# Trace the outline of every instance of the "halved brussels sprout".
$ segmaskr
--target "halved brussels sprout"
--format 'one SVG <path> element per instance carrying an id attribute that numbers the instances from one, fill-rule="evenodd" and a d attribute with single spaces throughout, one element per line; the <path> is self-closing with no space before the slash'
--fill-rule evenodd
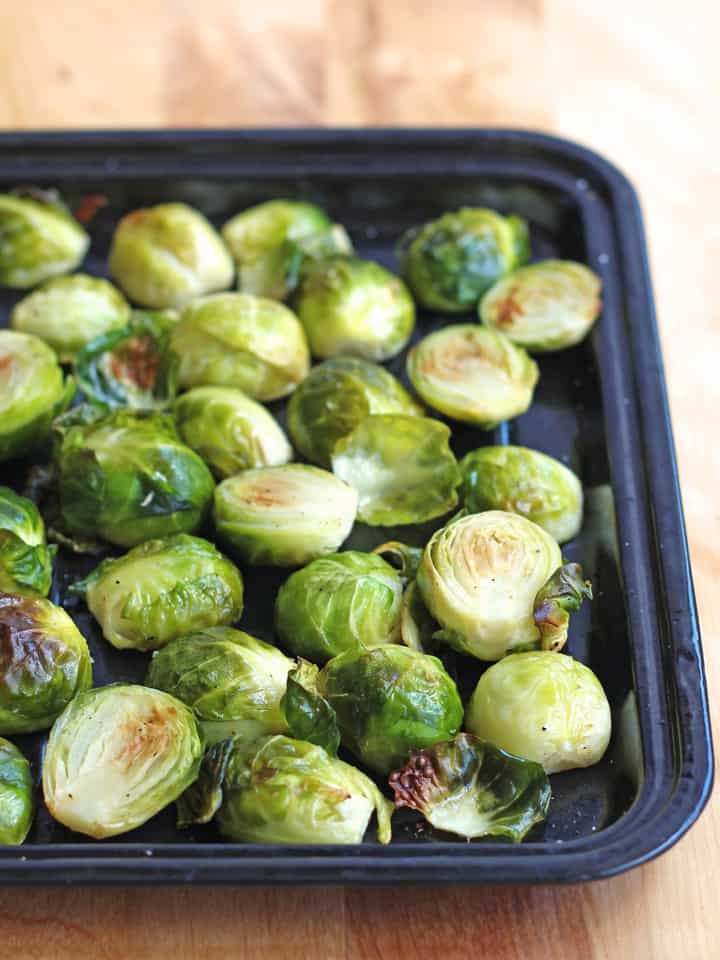
<path id="1" fill-rule="evenodd" d="M 487 836 L 500 836 L 515 842 L 521 841 L 533 826 L 546 818 L 551 796 L 551 787 L 547 776 L 540 764 L 514 756 L 495 746 L 466 733 L 460 733 L 453 740 L 439 743 L 421 751 L 413 751 L 406 766 L 390 775 L 390 784 L 395 794 L 395 806 L 416 809 L 435 827 L 470 839 Z"/>
<path id="2" fill-rule="evenodd" d="M 185 794 L 178 803 L 179 826 L 207 822 L 214 817 L 223 836 L 235 842 L 300 844 L 356 844 L 362 841 L 373 813 L 377 815 L 379 841 L 386 844 L 391 838 L 391 806 L 371 780 L 357 769 L 330 755 L 320 746 L 276 734 L 247 745 L 235 738 L 216 744 L 206 755 L 198 781 Z"/>
<path id="3" fill-rule="evenodd" d="M 578 533 L 582 524 L 583 506 L 582 486 L 576 474 L 559 461 L 541 452 L 523 446 L 485 446 L 467 454 L 460 463 L 462 479 L 461 496 L 463 504 L 468 511 L 503 510 L 520 514 L 542 527 L 560 543 L 573 539 Z"/>
<path id="4" fill-rule="evenodd" d="M 591 669 L 568 655 L 546 651 L 532 651 L 511 655 L 495 664 L 482 675 L 468 705 L 465 719 L 467 730 L 513 754 L 540 763 L 548 774 L 592 765 L 600 760 L 607 749 L 611 732 L 611 715 L 607 698 L 599 681 Z"/>
<path id="5" fill-rule="evenodd" d="M 82 274 L 51 279 L 21 300 L 14 308 L 11 315 L 11 325 L 14 329 L 40 337 L 54 349 L 62 362 L 72 361 L 79 350 L 96 337 L 126 325 L 130 315 L 130 307 L 120 292 L 107 280 Z"/>
<path id="6" fill-rule="evenodd" d="M 240 618 L 243 608 L 243 580 L 240 571 L 207 540 L 184 533 L 163 539 L 150 540 L 140 544 L 121 557 L 106 559 L 82 581 L 74 585 L 73 592 L 83 594 L 90 610 L 101 626 L 105 639 L 118 649 L 154 650 L 191 631 L 235 622 Z"/>
<path id="7" fill-rule="evenodd" d="M 115 684 L 87 691 L 76 697 L 52 727 L 43 761 L 42 780 L 45 803 L 52 816 L 71 830 L 99 839 L 118 835 L 138 827 L 175 800 L 197 778 L 203 751 L 203 745 L 193 713 L 185 704 L 166 693 L 137 685 Z"/>
<path id="8" fill-rule="evenodd" d="M 357 357 L 334 357 L 314 367 L 292 395 L 288 409 L 288 426 L 293 442 L 300 452 L 312 462 L 328 468 L 335 443 L 371 414 L 403 414 L 420 416 L 423 411 L 401 384 L 389 371 L 378 365 Z"/>
<path id="9" fill-rule="evenodd" d="M 338 224 L 333 225 L 326 213 L 320 208 L 307 202 L 278 199 L 258 204 L 236 215 L 223 225 L 222 234 L 236 261 L 238 273 L 238 289 L 248 293 L 283 300 L 297 285 L 305 258 L 319 250 L 325 255 L 352 252 L 352 244 L 344 229 Z"/>
<path id="10" fill-rule="evenodd" d="M 426 547 L 417 577 L 417 582 L 427 607 L 443 629 L 438 637 L 459 651 L 487 661 L 498 660 L 517 647 L 540 646 L 541 634 L 534 620 L 534 606 L 537 595 L 562 564 L 560 548 L 554 539 L 540 527 L 519 515 L 501 511 L 487 511 L 482 513 L 458 516 L 432 536 Z"/>
<path id="11" fill-rule="evenodd" d="M 264 735 L 285 732 L 286 725 L 280 704 L 286 689 L 288 673 L 295 664 L 277 648 L 231 627 L 217 626 L 184 635 L 174 640 L 153 655 L 145 685 L 171 693 L 193 709 L 206 743 L 213 744 L 231 736 L 248 743 Z"/>
<path id="12" fill-rule="evenodd" d="M 181 307 L 198 297 L 230 288 L 233 280 L 234 266 L 230 253 L 212 224 L 198 211 L 183 203 L 164 203 L 148 208 L 135 210 L 122 218 L 114 233 L 109 260 L 110 275 L 132 301 L 142 306 L 152 308 Z"/>
<path id="13" fill-rule="evenodd" d="M 55 548 L 47 546 L 45 528 L 40 512 L 32 501 L 19 495 L 8 487 L 0 486 L 0 591 L 45 596 L 50 590 L 52 575 L 52 564 Z"/>
<path id="14" fill-rule="evenodd" d="M 82 537 L 98 537 L 120 546 L 130 547 L 149 539 L 181 532 L 191 533 L 200 526 L 210 505 L 214 484 L 211 473 L 197 454 L 180 441 L 172 418 L 156 412 L 120 409 L 105 416 L 98 414 L 90 422 L 73 424 L 64 429 L 57 454 L 62 522 L 70 533 Z"/>
<path id="15" fill-rule="evenodd" d="M 331 755 L 336 756 L 341 742 L 341 738 L 336 713 L 320 692 L 320 671 L 317 665 L 299 658 L 297 666 L 288 673 L 286 690 L 281 701 L 281 708 L 287 724 L 287 732 L 289 736 L 321 746 Z"/>
<path id="16" fill-rule="evenodd" d="M 335 444 L 331 459 L 334 474 L 355 487 L 359 494 L 358 519 L 372 526 L 415 524 L 446 514 L 459 503 L 456 489 L 460 481 L 460 474 L 455 457 L 449 447 L 450 430 L 444 423 L 426 417 L 386 414 L 367 417 Z"/>
<path id="17" fill-rule="evenodd" d="M 127 327 L 104 334 L 88 343 L 77 355 L 74 367 L 76 377 L 83 392 L 90 402 L 105 410 L 123 407 L 163 410 L 171 405 L 176 394 L 178 357 L 168 348 L 170 330 L 178 320 L 174 311 L 133 311 Z"/>
<path id="18" fill-rule="evenodd" d="M 356 648 L 348 650 L 328 662 L 321 673 L 320 690 L 337 715 L 344 745 L 366 765 L 380 773 L 387 773 L 403 764 L 412 749 L 420 749 L 453 737 L 459 730 L 462 722 L 463 708 L 456 686 L 438 659 L 403 646 L 383 645 L 372 649 Z"/>
<path id="19" fill-rule="evenodd" d="M 0 735 L 10 735 L 47 729 L 74 696 L 92 685 L 92 662 L 86 641 L 66 612 L 46 599 L 10 593 L 0 593 Z"/>
<path id="20" fill-rule="evenodd" d="M 337 550 L 351 532 L 357 509 L 357 494 L 353 488 L 327 471 L 307 465 L 289 464 L 282 466 L 247 470 L 222 482 L 215 491 L 214 518 L 218 533 L 238 555 L 248 563 L 278 566 L 299 566 Z"/>
<path id="21" fill-rule="evenodd" d="M 0 286 L 22 289 L 30 288 L 52 277 L 71 272 L 82 262 L 90 243 L 88 235 L 63 203 L 55 191 L 29 190 L 0 195 Z"/>
<path id="22" fill-rule="evenodd" d="M 34 809 L 32 778 L 28 761 L 16 746 L 0 736 L 0 845 L 18 845 L 23 843 L 31 827 Z"/>
<path id="23" fill-rule="evenodd" d="M 601 280 L 595 273 L 583 264 L 562 260 L 544 260 L 521 268 L 502 278 L 485 294 L 479 306 L 479 314 L 483 323 L 502 332 L 514 342 L 533 352 L 547 352 L 564 349 L 578 343 L 588 334 L 600 311 Z"/>
<path id="24" fill-rule="evenodd" d="M 323 358 L 344 354 L 357 356 L 374 361 L 386 360 L 398 354 L 408 342 L 415 326 L 415 309 L 413 301 L 403 281 L 377 263 L 349 256 L 333 256 L 309 264 L 294 302 L 299 318 L 305 329 L 313 356 Z"/>
<path id="25" fill-rule="evenodd" d="M 494 330 L 474 324 L 448 325 L 423 338 L 407 355 L 407 373 L 414 387 L 424 402 L 451 418 L 491 429 L 501 421 L 513 418 L 525 412 L 530 406 L 539 374 L 537 365 L 525 351 Z"/>
<path id="26" fill-rule="evenodd" d="M 291 310 L 278 302 L 244 293 L 227 293 L 201 299 L 185 309 L 171 336 L 171 347 L 180 358 L 179 381 L 184 388 L 207 385 L 237 387 L 254 399 L 266 401 L 281 398 L 292 392 L 309 370 L 309 354 L 305 334 L 299 320 Z"/>
<path id="27" fill-rule="evenodd" d="M 487 208 L 464 208 L 444 215 L 408 232 L 401 242 L 402 272 L 415 297 L 424 307 L 451 313 L 463 313 L 474 308 L 482 294 L 504 274 L 527 261 L 529 254 L 529 240 L 527 223 L 516 215 L 504 216 Z"/>
<path id="28" fill-rule="evenodd" d="M 65 379 L 54 352 L 40 339 L 31 335 L 9 330 L 0 330 L 0 462 L 26 454 L 41 444 L 48 437 L 52 420 L 67 407 L 74 393 L 75 386 L 72 378 Z"/>
<path id="29" fill-rule="evenodd" d="M 279 640 L 296 655 L 321 663 L 349 648 L 362 644 L 368 648 L 400 640 L 400 613 L 404 579 L 378 555 L 349 551 L 317 559 L 302 569 L 292 574 L 279 590 L 275 606 L 275 624 Z"/>
<path id="30" fill-rule="evenodd" d="M 261 405 L 247 396 L 240 390 L 228 387 L 199 387 L 186 392 L 176 402 L 173 411 L 181 438 L 202 457 L 218 479 L 224 479 L 248 468 L 284 465 L 292 459 L 292 449 L 282 429 L 272 415 Z"/>

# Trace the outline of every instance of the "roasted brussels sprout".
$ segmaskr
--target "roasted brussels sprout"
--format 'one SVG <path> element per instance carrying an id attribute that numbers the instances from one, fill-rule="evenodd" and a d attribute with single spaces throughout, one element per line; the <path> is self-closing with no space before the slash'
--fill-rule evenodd
<path id="1" fill-rule="evenodd" d="M 548 773 L 589 766 L 599 761 L 605 753 L 611 733 L 611 713 L 603 688 L 591 669 L 568 655 L 546 651 L 532 651 L 511 655 L 495 664 L 482 675 L 468 705 L 465 720 L 469 731 L 509 752 L 541 764 Z"/>
<path id="2" fill-rule="evenodd" d="M 456 489 L 460 481 L 460 473 L 454 455 L 449 447 L 450 429 L 439 421 L 424 417 L 387 414 L 367 417 L 335 444 L 331 459 L 334 474 L 355 487 L 359 494 L 358 518 L 369 526 L 417 524 L 447 513 L 458 504 Z"/>
<path id="3" fill-rule="evenodd" d="M 424 402 L 451 418 L 491 429 L 501 421 L 513 418 L 525 412 L 532 402 L 534 388 L 539 376 L 537 365 L 526 352 L 495 331 L 476 324 L 459 324 L 445 327 L 426 336 L 407 355 L 407 371 L 412 384 Z"/>
<path id="4" fill-rule="evenodd" d="M 66 612 L 46 599 L 0 592 L 0 735 L 10 735 L 47 729 L 72 698 L 92 685 L 92 663 L 86 641 Z"/>
<path id="5" fill-rule="evenodd" d="M 0 194 L 0 286 L 22 289 L 27 289 L 55 276 L 71 272 L 81 263 L 89 246 L 89 237 L 54 191 L 29 190 L 8 194 Z"/>
<path id="6" fill-rule="evenodd" d="M 400 640 L 400 610 L 405 579 L 378 555 L 350 551 L 317 559 L 302 569 L 292 574 L 278 592 L 275 608 L 275 623 L 278 636 L 282 643 L 295 654 L 321 664 L 349 648 L 362 644 L 368 648 Z"/>
<path id="7" fill-rule="evenodd" d="M 371 414 L 389 414 L 422 415 L 422 409 L 393 375 L 383 367 L 357 357 L 334 357 L 313 368 L 291 397 L 288 409 L 288 426 L 293 442 L 300 452 L 312 462 L 329 468 L 335 443 Z"/>
<path id="8" fill-rule="evenodd" d="M 324 255 L 352 252 L 352 243 L 341 225 L 333 225 L 326 213 L 318 207 L 306 202 L 280 199 L 261 203 L 236 215 L 223 226 L 222 234 L 236 261 L 238 274 L 238 289 L 244 292 L 280 300 L 284 299 L 297 285 L 305 258 L 319 252 Z"/>
<path id="9" fill-rule="evenodd" d="M 75 698 L 54 724 L 49 737 L 42 768 L 42 780 L 45 803 L 52 816 L 70 829 L 97 839 L 114 836 L 138 827 L 176 799 L 197 777 L 203 751 L 203 745 L 193 713 L 186 705 L 166 693 L 137 685 L 116 684 L 87 691 Z"/>
<path id="10" fill-rule="evenodd" d="M 46 596 L 50 590 L 52 575 L 52 564 L 55 548 L 47 546 L 45 528 L 41 515 L 32 501 L 19 495 L 8 487 L 0 486 L 0 591 L 42 596 Z"/>
<path id="11" fill-rule="evenodd" d="M 484 296 L 479 306 L 479 314 L 483 323 L 502 332 L 514 342 L 533 352 L 547 352 L 564 349 L 578 343 L 588 334 L 600 311 L 601 280 L 595 273 L 583 264 L 561 260 L 545 260 L 523 267 L 500 279 Z"/>
<path id="12" fill-rule="evenodd" d="M 90 402 L 102 409 L 107 410 L 123 407 L 163 410 L 171 406 L 176 393 L 178 357 L 168 348 L 170 330 L 177 321 L 175 311 L 133 311 L 127 327 L 104 334 L 88 343 L 77 355 L 74 368 L 76 377 L 84 394 Z"/>
<path id="13" fill-rule="evenodd" d="M 348 650 L 329 661 L 323 669 L 320 680 L 320 690 L 337 715 L 344 745 L 366 765 L 380 773 L 388 773 L 405 763 L 410 750 L 427 747 L 439 741 L 452 738 L 460 729 L 463 713 L 462 703 L 454 683 L 438 659 L 403 646 L 384 645 L 370 649 L 358 648 Z"/>
<path id="14" fill-rule="evenodd" d="M 181 307 L 198 297 L 230 288 L 235 271 L 232 258 L 219 234 L 201 213 L 182 203 L 164 203 L 149 208 L 136 210 L 126 215 L 119 223 L 113 237 L 108 266 L 112 277 L 131 300 L 142 306 L 152 308 Z"/>
<path id="15" fill-rule="evenodd" d="M 303 329 L 294 313 L 278 302 L 244 293 L 228 293 L 201 299 L 185 309 L 177 326 L 173 329 L 170 344 L 180 358 L 179 381 L 184 388 L 207 385 L 237 387 L 254 399 L 264 401 L 281 398 L 292 392 L 309 370 L 309 352 Z"/>
<path id="16" fill-rule="evenodd" d="M 357 509 L 357 494 L 353 488 L 327 471 L 301 464 L 247 470 L 222 482 L 215 491 L 214 518 L 218 533 L 237 554 L 248 563 L 278 566 L 299 566 L 337 550 L 351 532 Z"/>
<path id="17" fill-rule="evenodd" d="M 34 809 L 33 796 L 33 787 L 29 763 L 17 747 L 8 741 L 0 737 L 0 846 L 22 844 L 28 834 L 32 821 Z"/>
<path id="18" fill-rule="evenodd" d="M 356 356 L 375 361 L 387 360 L 400 352 L 408 342 L 415 325 L 415 309 L 413 301 L 403 281 L 377 263 L 349 256 L 334 256 L 309 264 L 295 299 L 298 316 L 305 329 L 313 356 L 323 358 L 344 354 Z"/>
<path id="19" fill-rule="evenodd" d="M 284 465 L 292 459 L 292 449 L 282 429 L 272 415 L 261 405 L 247 396 L 240 390 L 229 387 L 197 387 L 184 394 L 176 402 L 173 411 L 181 438 L 200 455 L 218 479 L 224 479 L 248 468 Z"/>
<path id="20" fill-rule="evenodd" d="M 539 592 L 562 564 L 560 548 L 552 537 L 537 525 L 516 514 L 500 511 L 487 511 L 482 513 L 458 516 L 432 536 L 426 547 L 417 577 L 417 582 L 427 607 L 443 629 L 438 638 L 464 653 L 489 661 L 497 660 L 515 648 L 540 645 L 540 632 L 534 620 L 534 603 Z"/>
<path id="21" fill-rule="evenodd" d="M 14 329 L 40 337 L 54 349 L 62 362 L 72 361 L 79 350 L 96 337 L 126 325 L 130 315 L 130 307 L 120 292 L 107 280 L 82 274 L 51 279 L 21 300 L 14 308 L 11 315 L 11 325 Z"/>
<path id="22" fill-rule="evenodd" d="M 468 453 L 460 463 L 462 479 L 461 495 L 463 504 L 468 511 L 503 510 L 520 514 L 542 527 L 561 544 L 572 539 L 578 534 L 582 523 L 583 505 L 582 486 L 577 476 L 558 460 L 538 451 L 519 446 L 487 446 Z"/>
<path id="23" fill-rule="evenodd" d="M 416 299 L 425 307 L 450 313 L 462 313 L 473 309 L 482 295 L 504 274 L 527 261 L 529 254 L 529 237 L 526 222 L 514 215 L 505 217 L 492 210 L 481 208 L 463 208 L 455 212 L 449 212 L 410 231 L 401 242 L 402 272 Z"/>
<path id="24" fill-rule="evenodd" d="M 487 836 L 500 836 L 516 842 L 521 841 L 533 826 L 546 818 L 551 796 L 551 787 L 547 776 L 540 764 L 514 756 L 495 746 L 462 732 L 452 740 L 439 743 L 420 751 L 413 751 L 405 767 L 391 775 L 390 784 L 395 794 L 395 806 L 416 809 L 435 827 L 470 839 Z"/>
<path id="25" fill-rule="evenodd" d="M 73 592 L 84 594 L 89 608 L 101 626 L 105 639 L 118 649 L 154 650 L 191 631 L 232 623 L 240 618 L 243 608 L 243 580 L 240 571 L 207 540 L 185 534 L 178 534 L 170 537 L 143 542 L 121 557 L 106 559 L 82 581 L 73 586 Z"/>
<path id="26" fill-rule="evenodd" d="M 193 709 L 206 742 L 212 744 L 231 736 L 250 742 L 264 735 L 285 732 L 286 726 L 280 703 L 286 689 L 288 672 L 295 665 L 279 649 L 238 630 L 223 625 L 182 635 L 154 654 L 146 679 L 146 685 L 169 692 Z"/>
<path id="27" fill-rule="evenodd" d="M 377 815 L 379 841 L 386 844 L 391 838 L 391 805 L 367 776 L 313 744 L 278 735 L 259 740 L 249 746 L 234 738 L 217 744 L 206 755 L 198 780 L 178 802 L 179 826 L 196 822 L 205 823 L 214 817 L 223 836 L 232 841 L 243 842 L 298 844 L 356 844 L 362 841 L 373 813 Z"/>
<path id="28" fill-rule="evenodd" d="M 47 438 L 52 420 L 66 408 L 74 393 L 74 381 L 70 378 L 65 379 L 52 349 L 39 339 L 31 335 L 9 330 L 0 330 L 0 462 L 25 454 L 33 450 Z"/>
<path id="29" fill-rule="evenodd" d="M 173 421 L 168 415 L 146 411 L 119 409 L 105 416 L 98 415 L 87 423 L 74 423 L 64 430 L 57 454 L 62 522 L 70 534 L 82 537 L 100 537 L 116 545 L 130 547 L 149 539 L 198 529 L 209 507 L 214 487 L 212 475 L 200 457 L 180 441 Z"/>
<path id="30" fill-rule="evenodd" d="M 300 658 L 298 664 L 288 674 L 286 691 L 281 701 L 281 709 L 287 724 L 287 734 L 296 739 L 306 741 L 321 746 L 331 755 L 337 755 L 341 739 L 336 713 L 320 691 L 320 671 L 318 666 Z"/>

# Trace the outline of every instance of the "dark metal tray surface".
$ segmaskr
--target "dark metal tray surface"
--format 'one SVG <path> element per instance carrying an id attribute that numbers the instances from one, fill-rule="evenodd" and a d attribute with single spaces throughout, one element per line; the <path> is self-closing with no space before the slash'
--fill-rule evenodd
<path id="1" fill-rule="evenodd" d="M 614 733 L 606 758 L 594 767 L 553 776 L 550 818 L 520 845 L 489 841 L 464 842 L 425 829 L 416 815 L 400 811 L 394 819 L 394 841 L 386 848 L 371 840 L 354 847 L 235 845 L 223 842 L 213 826 L 178 832 L 172 807 L 123 838 L 98 843 L 68 831 L 50 817 L 41 800 L 32 833 L 22 848 L 0 848 L 1 883 L 386 883 L 571 882 L 607 876 L 641 863 L 670 846 L 695 821 L 708 797 L 712 780 L 712 755 L 701 651 L 640 210 L 634 190 L 621 173 L 598 155 L 570 142 L 523 131 L 322 131 L 278 130 L 20 134 L 0 135 L 0 190 L 21 184 L 58 187 L 73 205 L 86 193 L 103 193 L 110 202 L 91 225 L 92 248 L 83 270 L 104 275 L 110 237 L 117 219 L 130 209 L 164 200 L 183 200 L 199 207 L 217 224 L 248 205 L 280 195 L 317 201 L 348 228 L 360 254 L 397 269 L 394 245 L 404 229 L 460 205 L 485 205 L 526 217 L 531 225 L 534 258 L 553 256 L 583 260 L 602 276 L 604 309 L 591 338 L 573 349 L 539 358 L 541 374 L 534 404 L 524 416 L 489 433 L 451 423 L 457 457 L 484 443 L 518 443 L 541 449 L 571 465 L 581 476 L 588 500 L 583 532 L 563 553 L 582 562 L 594 585 L 595 600 L 573 617 L 567 651 L 590 665 L 599 675 L 613 707 Z M 98 562 L 63 554 L 57 564 L 52 599 L 66 604 L 90 642 L 97 685 L 119 680 L 143 682 L 149 655 L 110 648 L 82 603 L 68 597 L 66 587 Z M 271 640 L 273 596 L 287 572 L 245 569 L 247 608 L 240 625 L 250 632 Z M 420 542 L 427 532 L 357 526 L 347 546 L 366 550 L 397 533 Z M 448 652 L 444 659 L 467 697 L 483 668 L 477 662 Z M 44 734 L 16 738 L 39 776 Z M 5 323 L 18 294 L 0 291 L 0 320 Z M 438 317 L 421 313 L 415 340 L 433 328 Z M 4 481 L 21 486 L 20 469 L 6 464 Z M 398 376 L 404 373 L 404 354 L 389 365 Z M 284 403 L 271 405 L 282 421 Z"/>

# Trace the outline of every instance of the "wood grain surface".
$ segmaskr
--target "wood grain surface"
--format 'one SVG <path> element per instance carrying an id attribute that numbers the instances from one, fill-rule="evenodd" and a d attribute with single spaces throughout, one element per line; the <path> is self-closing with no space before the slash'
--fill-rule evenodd
<path id="1" fill-rule="evenodd" d="M 716 730 L 720 730 L 720 374 L 720 314 L 713 288 L 720 268 L 720 173 L 717 105 L 720 88 L 720 7 L 715 0 L 414 0 L 203 0 L 64 0 L 0 0 L 0 128 L 231 125 L 515 125 L 547 129 L 582 141 L 613 158 L 638 185 L 647 218 L 664 350 Z M 720 801 L 712 802 L 696 827 L 669 853 L 645 867 L 609 881 L 572 888 L 379 889 L 0 890 L 0 958 L 64 960 L 318 958 L 477 958 L 537 960 L 702 960 L 720 957 Z"/>

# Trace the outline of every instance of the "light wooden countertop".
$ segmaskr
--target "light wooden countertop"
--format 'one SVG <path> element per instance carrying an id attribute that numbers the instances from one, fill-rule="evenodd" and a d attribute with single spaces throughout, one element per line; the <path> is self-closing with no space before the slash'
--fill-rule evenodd
<path id="1" fill-rule="evenodd" d="M 720 269 L 720 159 L 717 107 L 720 90 L 720 5 L 709 0 L 441 0 L 301 0 L 204 0 L 85 0 L 0 0 L 0 130 L 61 127 L 291 125 L 513 125 L 557 132 L 600 150 L 626 171 L 638 187 L 645 210 L 686 514 L 716 730 L 720 730 L 720 312 L 714 284 Z M 0 891 L 0 957 L 15 960 L 92 960 L 308 958 L 490 958 L 494 960 L 709 960 L 720 957 L 720 801 L 715 800 L 692 831 L 673 850 L 651 864 L 609 881 L 572 888 L 377 889 L 45 889 Z"/>

